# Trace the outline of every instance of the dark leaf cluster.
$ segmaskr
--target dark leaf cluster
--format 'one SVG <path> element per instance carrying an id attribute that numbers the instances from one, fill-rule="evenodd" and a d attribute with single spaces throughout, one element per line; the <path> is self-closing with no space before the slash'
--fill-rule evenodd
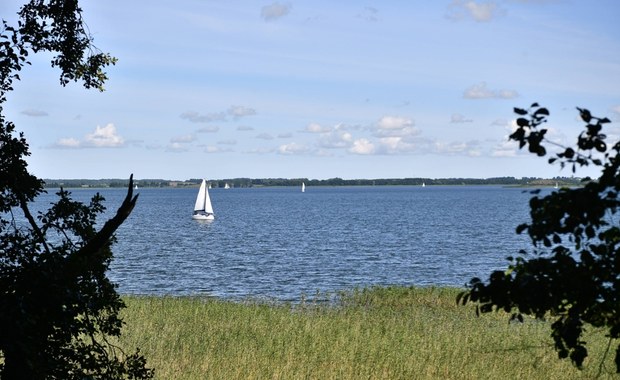
<path id="1" fill-rule="evenodd" d="M 59 190 L 57 199 L 46 212 L 31 215 L 30 204 L 44 189 L 44 182 L 28 172 L 26 159 L 30 154 L 24 134 L 16 132 L 15 124 L 5 120 L 2 106 L 26 60 L 28 51 L 57 53 L 51 64 L 61 69 L 61 84 L 81 80 L 87 88 L 94 87 L 101 89 L 106 77 L 101 69 L 115 60 L 108 55 L 93 52 L 92 41 L 84 26 L 77 0 L 31 0 L 21 10 L 18 28 L 10 27 L 3 20 L 0 35 L 0 379 L 147 379 L 153 377 L 153 371 L 147 368 L 145 359 L 138 351 L 126 353 L 109 340 L 120 335 L 123 322 L 118 313 L 125 306 L 106 274 L 113 257 L 111 249 L 117 229 L 130 214 L 137 201 L 130 178 L 127 196 L 113 217 L 97 230 L 97 217 L 104 211 L 103 198 L 97 193 L 87 205 L 71 200 L 69 191 Z"/>
<path id="2" fill-rule="evenodd" d="M 582 120 L 586 123 L 585 130 L 578 136 L 576 147 L 561 147 L 560 152 L 550 159 L 550 163 L 559 162 L 562 167 L 569 165 L 573 167 L 591 165 L 601 167 L 601 177 L 578 188 L 562 188 L 543 197 L 535 196 L 530 200 L 530 222 L 519 226 L 516 233 L 528 233 L 532 243 L 530 251 L 522 250 L 517 258 L 509 257 L 510 263 L 507 271 L 494 271 L 486 282 L 476 277 L 469 282 L 468 288 L 456 301 L 461 303 L 474 302 L 478 313 L 502 310 L 512 313 L 513 319 L 522 320 L 524 315 L 554 319 L 551 335 L 560 358 L 569 358 L 580 369 L 588 355 L 587 344 L 582 336 L 587 326 L 606 329 L 611 343 L 620 339 L 620 229 L 617 223 L 617 214 L 620 203 L 620 149 L 618 143 L 609 149 L 601 127 L 610 120 L 592 116 L 587 109 L 578 109 Z M 546 154 L 544 134 L 545 130 L 538 128 L 545 122 L 549 112 L 535 103 L 528 110 L 516 108 L 518 129 L 509 137 L 541 157 Z M 618 345 L 615 361 L 620 374 L 620 345 Z"/>
<path id="3" fill-rule="evenodd" d="M 96 217 L 104 210 L 101 196 L 95 195 L 88 205 L 70 199 L 70 193 L 62 190 L 58 193 L 59 198 L 47 212 L 38 215 L 39 223 L 17 218 L 18 210 L 11 210 L 12 220 L 3 220 L 0 230 L 0 338 L 0 350 L 3 360 L 0 373 L 2 379 L 43 378 L 81 379 L 86 378 L 99 379 L 152 378 L 153 372 L 145 367 L 145 359 L 137 352 L 128 354 L 108 341 L 108 337 L 120 337 L 122 324 L 119 314 L 124 304 L 106 274 L 113 256 L 111 249 L 115 231 L 130 213 L 137 200 L 129 186 L 126 198 L 114 217 L 99 230 L 95 229 Z M 18 207 L 27 213 L 28 205 L 22 204 Z"/>
<path id="4" fill-rule="evenodd" d="M 19 10 L 19 19 L 17 28 L 10 26 L 3 20 L 0 35 L 0 104 L 6 100 L 6 93 L 12 90 L 13 80 L 19 80 L 19 74 L 24 64 L 28 64 L 27 57 L 30 51 L 35 53 L 42 52 L 49 52 L 54 55 L 51 62 L 52 66 L 60 68 L 60 83 L 64 86 L 71 82 L 81 81 L 86 88 L 95 88 L 102 91 L 104 83 L 108 79 L 104 68 L 115 64 L 117 60 L 109 54 L 100 51 L 94 47 L 92 39 L 82 18 L 81 10 L 78 4 L 78 0 L 31 0 Z"/>

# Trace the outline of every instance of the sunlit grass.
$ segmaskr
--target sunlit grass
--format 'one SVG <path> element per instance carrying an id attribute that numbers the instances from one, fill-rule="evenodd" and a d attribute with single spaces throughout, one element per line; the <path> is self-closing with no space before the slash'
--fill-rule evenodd
<path id="1" fill-rule="evenodd" d="M 527 379 L 592 379 L 599 371 L 599 360 L 608 342 L 600 332 L 588 338 L 591 355 L 584 371 L 578 371 L 566 360 L 559 361 L 551 345 L 548 323 L 528 319 L 524 324 L 509 323 L 506 313 L 495 313 L 476 317 L 472 307 L 457 306 L 455 300 L 458 290 L 441 288 L 399 288 L 359 289 L 317 302 L 306 300 L 298 305 L 258 302 L 231 302 L 214 299 L 183 297 L 125 297 L 128 308 L 123 312 L 127 325 L 123 332 L 123 346 L 129 348 L 140 347 L 147 358 L 149 366 L 155 368 L 158 379 L 495 379 L 504 378 Z M 610 352 L 602 378 L 610 378 L 614 368 Z"/>

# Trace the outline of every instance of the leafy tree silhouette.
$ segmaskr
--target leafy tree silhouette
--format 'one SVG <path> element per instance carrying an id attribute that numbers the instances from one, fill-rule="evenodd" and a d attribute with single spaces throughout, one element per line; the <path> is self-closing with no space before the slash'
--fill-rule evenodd
<path id="1" fill-rule="evenodd" d="M 620 229 L 615 218 L 620 206 L 620 141 L 609 148 L 601 129 L 610 119 L 594 117 L 587 109 L 577 108 L 581 118 L 586 124 L 584 131 L 578 135 L 576 147 L 564 147 L 544 139 L 547 131 L 541 127 L 546 121 L 550 111 L 534 102 L 529 109 L 515 108 L 517 128 L 509 138 L 519 143 L 520 148 L 528 147 L 528 151 L 541 157 L 547 154 L 544 143 L 556 145 L 561 151 L 548 160 L 550 164 L 558 163 L 563 167 L 570 166 L 573 174 L 578 167 L 593 165 L 601 169 L 601 176 L 595 180 L 587 179 L 584 186 L 576 188 L 562 188 L 543 197 L 535 196 L 530 200 L 531 223 L 517 226 L 517 233 L 528 233 L 533 245 L 530 253 L 522 250 L 517 258 L 509 257 L 510 263 L 507 271 L 493 271 L 486 282 L 474 277 L 468 285 L 468 290 L 460 294 L 456 301 L 465 304 L 470 301 L 476 303 L 476 313 L 497 310 L 513 311 L 512 318 L 522 321 L 525 314 L 540 318 L 550 317 L 554 319 L 551 329 L 551 335 L 560 358 L 569 358 L 580 369 L 588 353 L 583 336 L 586 325 L 607 329 L 610 347 L 620 336 Z M 620 343 L 615 354 L 616 371 L 620 373 Z"/>
<path id="2" fill-rule="evenodd" d="M 97 231 L 95 222 L 98 215 L 104 211 L 103 198 L 97 193 L 87 205 L 71 200 L 69 192 L 60 189 L 58 199 L 47 212 L 31 215 L 29 204 L 43 191 L 43 182 L 28 172 L 25 159 L 30 153 L 23 133 L 16 134 L 14 123 L 5 120 L 3 106 L 15 80 L 19 80 L 19 72 L 27 62 L 29 52 L 50 52 L 57 55 L 52 59 L 52 65 L 61 69 L 60 81 L 63 86 L 73 81 L 81 81 L 85 87 L 102 90 L 107 77 L 102 68 L 116 62 L 115 58 L 97 51 L 84 25 L 77 0 L 31 0 L 20 9 L 18 28 L 11 27 L 3 19 L 0 34 L 0 377 L 4 379 L 151 379 L 154 371 L 146 368 L 145 358 L 137 351 L 127 355 L 107 338 L 120 336 L 122 323 L 118 312 L 125 306 L 105 273 L 113 257 L 110 247 L 114 240 L 114 233 L 132 211 L 138 197 L 133 195 L 131 177 L 126 197 L 115 215 Z"/>

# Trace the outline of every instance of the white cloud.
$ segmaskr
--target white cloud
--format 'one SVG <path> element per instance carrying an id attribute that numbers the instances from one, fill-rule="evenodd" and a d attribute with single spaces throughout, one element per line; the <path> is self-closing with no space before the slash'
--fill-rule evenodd
<path id="1" fill-rule="evenodd" d="M 464 98 L 473 99 L 493 98 L 495 96 L 494 92 L 490 90 L 486 87 L 486 83 L 482 82 L 482 83 L 471 86 L 465 90 L 464 94 Z"/>
<path id="2" fill-rule="evenodd" d="M 481 83 L 473 85 L 468 88 L 464 91 L 463 97 L 467 99 L 487 99 L 491 98 L 500 99 L 510 99 L 515 98 L 519 96 L 517 92 L 513 90 L 494 90 L 488 89 L 485 82 L 481 82 Z"/>
<path id="3" fill-rule="evenodd" d="M 188 135 L 179 136 L 171 138 L 170 141 L 172 143 L 189 143 L 193 142 L 197 140 L 196 136 L 192 134 L 188 134 Z"/>
<path id="4" fill-rule="evenodd" d="M 236 119 L 243 117 L 249 116 L 256 115 L 257 112 L 253 109 L 248 107 L 242 106 L 231 106 L 227 111 L 228 114 L 232 116 Z"/>
<path id="5" fill-rule="evenodd" d="M 326 133 L 331 131 L 332 129 L 329 127 L 324 127 L 317 123 L 309 123 L 304 130 L 304 132 L 315 133 Z"/>
<path id="6" fill-rule="evenodd" d="M 373 22 L 379 21 L 378 20 L 378 11 L 376 8 L 367 6 L 363 10 L 363 11 L 358 14 L 357 17 L 366 21 Z"/>
<path id="7" fill-rule="evenodd" d="M 402 129 L 406 127 L 412 126 L 414 125 L 413 120 L 408 118 L 396 116 L 383 116 L 377 123 L 377 127 L 384 130 L 387 129 L 393 130 L 396 129 Z"/>
<path id="8" fill-rule="evenodd" d="M 474 20 L 479 21 L 477 22 L 489 21 L 498 14 L 499 9 L 496 3 L 492 2 L 484 2 L 478 3 L 474 1 L 467 1 L 464 6 Z"/>
<path id="9" fill-rule="evenodd" d="M 373 134 L 377 137 L 397 137 L 414 136 L 420 133 L 418 129 L 413 127 L 414 123 L 412 119 L 398 116 L 384 116 L 373 126 L 376 128 Z"/>
<path id="10" fill-rule="evenodd" d="M 422 153 L 428 153 L 432 152 L 432 142 L 430 140 L 412 136 L 392 136 L 380 138 L 378 141 L 379 145 L 376 153 L 386 154 L 415 153 L 421 154 Z"/>
<path id="11" fill-rule="evenodd" d="M 217 126 L 208 126 L 201 128 L 196 131 L 198 133 L 213 133 L 218 132 L 220 128 Z"/>
<path id="12" fill-rule="evenodd" d="M 618 105 L 613 107 L 612 106 L 611 111 L 615 113 L 617 117 L 620 117 L 620 105 Z"/>
<path id="13" fill-rule="evenodd" d="M 363 155 L 367 155 L 375 153 L 375 145 L 371 142 L 368 140 L 364 138 L 356 140 L 355 140 L 349 150 L 350 153 L 358 154 Z"/>
<path id="14" fill-rule="evenodd" d="M 494 157 L 513 157 L 517 155 L 518 149 L 518 143 L 513 141 L 504 141 L 496 146 L 491 154 Z"/>
<path id="15" fill-rule="evenodd" d="M 353 142 L 353 137 L 351 133 L 345 130 L 336 130 L 329 133 L 322 134 L 320 138 L 318 143 L 321 148 L 331 149 L 342 148 L 346 148 L 351 146 Z"/>
<path id="16" fill-rule="evenodd" d="M 81 142 L 78 140 L 74 138 L 62 138 L 58 140 L 54 146 L 60 148 L 77 148 L 81 147 Z"/>
<path id="17" fill-rule="evenodd" d="M 401 137 L 416 136 L 421 133 L 419 129 L 412 127 L 404 127 L 400 129 L 391 129 L 379 130 L 375 131 L 374 136 L 379 137 Z"/>
<path id="18" fill-rule="evenodd" d="M 519 3 L 530 4 L 547 4 L 547 3 L 551 4 L 560 2 L 563 0 L 511 0 Z"/>
<path id="19" fill-rule="evenodd" d="M 291 11 L 292 7 L 291 3 L 281 3 L 275 2 L 270 5 L 263 6 L 261 10 L 261 17 L 266 21 L 274 21 L 286 15 Z"/>
<path id="20" fill-rule="evenodd" d="M 473 120 L 471 119 L 467 119 L 464 115 L 457 113 L 455 113 L 451 115 L 451 123 L 466 123 L 473 122 Z"/>
<path id="21" fill-rule="evenodd" d="M 30 109 L 28 109 L 21 112 L 21 114 L 23 114 L 27 116 L 36 117 L 42 117 L 50 115 L 46 112 L 41 110 Z"/>
<path id="22" fill-rule="evenodd" d="M 306 146 L 293 142 L 291 143 L 282 145 L 278 147 L 278 153 L 287 155 L 296 154 L 302 154 L 307 153 L 310 151 Z"/>
<path id="23" fill-rule="evenodd" d="M 233 151 L 232 148 L 228 147 L 221 147 L 210 145 L 205 147 L 205 153 L 218 153 L 231 152 Z"/>
<path id="24" fill-rule="evenodd" d="M 473 141 L 469 142 L 451 142 L 447 143 L 441 142 L 436 142 L 434 147 L 436 152 L 442 154 L 458 155 L 477 156 L 481 156 L 480 147 L 480 143 L 477 141 Z"/>
<path id="25" fill-rule="evenodd" d="M 86 135 L 85 140 L 85 145 L 91 145 L 95 147 L 118 147 L 124 145 L 124 139 L 117 134 L 116 127 L 111 122 L 104 127 L 97 126 L 94 132 Z"/>
<path id="26" fill-rule="evenodd" d="M 274 152 L 275 150 L 276 149 L 265 147 L 261 147 L 259 148 L 255 148 L 244 152 L 244 153 L 257 154 L 269 154 Z"/>
<path id="27" fill-rule="evenodd" d="M 453 0 L 451 4 L 448 6 L 448 10 L 446 16 L 450 19 L 457 21 L 470 18 L 477 22 L 488 22 L 501 15 L 505 12 L 493 1 L 482 2 L 461 0 Z"/>
<path id="28" fill-rule="evenodd" d="M 496 96 L 497 98 L 506 99 L 510 99 L 515 98 L 519 96 L 517 92 L 514 90 L 505 90 L 504 89 L 496 91 Z"/>
<path id="29" fill-rule="evenodd" d="M 168 152 L 172 152 L 177 153 L 184 152 L 188 151 L 187 145 L 182 143 L 177 142 L 173 142 L 167 146 L 165 150 Z"/>
<path id="30" fill-rule="evenodd" d="M 408 144 L 403 141 L 402 137 L 384 137 L 379 140 L 382 148 L 386 153 L 402 153 L 411 151 L 415 148 L 413 144 Z"/>
<path id="31" fill-rule="evenodd" d="M 415 127 L 412 119 L 407 117 L 391 115 L 385 115 L 367 128 L 351 127 L 341 124 L 335 125 L 329 133 L 321 133 L 316 143 L 317 149 L 312 152 L 313 154 L 330 155 L 334 149 L 342 149 L 351 154 L 366 155 L 431 154 L 442 154 L 472 156 L 478 156 L 482 155 L 480 143 L 476 141 L 468 142 L 441 142 L 434 139 L 422 137 L 420 129 Z M 459 122 L 465 122 L 469 120 L 461 115 L 456 114 L 451 118 Z M 368 135 L 353 136 L 364 132 Z M 318 125 L 314 130 L 319 131 Z"/>
<path id="32" fill-rule="evenodd" d="M 148 144 L 144 147 L 148 150 L 161 150 L 163 148 L 160 144 L 154 143 L 156 144 Z"/>
<path id="33" fill-rule="evenodd" d="M 513 133 L 518 127 L 516 121 L 514 119 L 509 122 L 505 122 L 503 125 L 506 133 L 502 142 L 496 145 L 491 153 L 492 157 L 512 157 L 516 156 L 519 151 L 519 146 L 518 142 L 509 139 L 509 135 Z"/>
<path id="34" fill-rule="evenodd" d="M 271 140 L 275 138 L 270 134 L 268 133 L 260 133 L 260 134 L 256 136 L 256 138 L 266 140 Z"/>
<path id="35" fill-rule="evenodd" d="M 281 133 L 276 136 L 279 138 L 292 138 L 293 136 L 293 134 L 291 133 L 285 132 L 287 133 Z"/>
<path id="36" fill-rule="evenodd" d="M 203 114 L 202 115 L 197 112 L 193 111 L 188 111 L 181 114 L 180 117 L 193 123 L 206 123 L 214 121 L 222 121 L 226 120 L 226 114 L 223 112 Z"/>
<path id="37" fill-rule="evenodd" d="M 226 111 L 206 113 L 207 114 L 201 114 L 195 111 L 187 111 L 181 114 L 180 113 L 180 118 L 189 121 L 193 123 L 208 123 L 216 121 L 227 121 L 227 116 L 231 116 L 235 120 L 245 117 L 257 114 L 256 110 L 252 108 L 243 106 L 235 105 L 231 105 Z"/>

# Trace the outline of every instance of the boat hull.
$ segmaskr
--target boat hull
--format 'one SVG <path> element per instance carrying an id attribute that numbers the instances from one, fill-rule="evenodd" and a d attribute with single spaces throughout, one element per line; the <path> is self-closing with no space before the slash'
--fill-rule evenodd
<path id="1" fill-rule="evenodd" d="M 192 219 L 197 220 L 214 220 L 214 215 L 212 214 L 197 214 L 192 216 Z"/>

